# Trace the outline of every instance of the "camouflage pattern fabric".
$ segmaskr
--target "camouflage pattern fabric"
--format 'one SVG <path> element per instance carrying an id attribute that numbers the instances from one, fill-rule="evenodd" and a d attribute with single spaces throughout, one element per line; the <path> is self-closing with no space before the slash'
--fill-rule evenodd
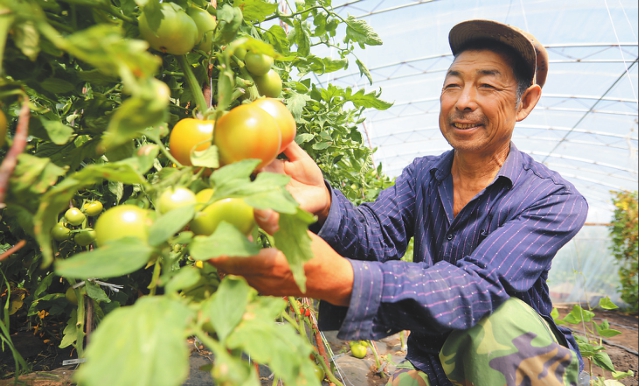
<path id="1" fill-rule="evenodd" d="M 519 299 L 512 298 L 499 307 L 492 315 L 484 318 L 473 328 L 463 331 L 452 332 L 446 341 L 440 352 L 440 360 L 447 376 L 454 385 L 468 386 L 475 385 L 502 385 L 511 386 L 530 385 L 577 385 L 579 370 L 578 359 L 573 351 L 558 343 L 557 337 L 546 321 L 542 318 L 530 307 Z M 409 365 L 399 366 L 387 385 L 398 386 L 430 386 L 425 374 L 413 368 L 406 369 L 412 365 L 406 362 Z"/>

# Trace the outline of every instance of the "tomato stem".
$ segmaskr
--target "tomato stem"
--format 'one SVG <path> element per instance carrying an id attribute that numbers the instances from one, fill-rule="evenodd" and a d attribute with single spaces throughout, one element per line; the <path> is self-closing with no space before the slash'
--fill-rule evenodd
<path id="1" fill-rule="evenodd" d="M 177 60 L 183 72 L 184 72 L 186 81 L 189 88 L 196 101 L 197 108 L 201 114 L 205 114 L 207 110 L 207 103 L 203 93 L 201 87 L 196 78 L 192 68 L 187 59 L 186 55 L 177 55 Z"/>

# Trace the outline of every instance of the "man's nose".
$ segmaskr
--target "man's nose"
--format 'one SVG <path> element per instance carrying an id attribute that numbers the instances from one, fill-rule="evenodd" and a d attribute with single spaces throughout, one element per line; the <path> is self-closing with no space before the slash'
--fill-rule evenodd
<path id="1" fill-rule="evenodd" d="M 462 88 L 460 93 L 458 96 L 456 104 L 456 108 L 461 111 L 472 110 L 476 109 L 477 105 L 477 96 L 476 89 L 470 85 L 466 85 L 466 86 Z"/>

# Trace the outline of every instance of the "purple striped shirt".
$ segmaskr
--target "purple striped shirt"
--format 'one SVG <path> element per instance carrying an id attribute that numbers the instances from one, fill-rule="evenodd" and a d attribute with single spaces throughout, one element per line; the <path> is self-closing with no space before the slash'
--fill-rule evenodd
<path id="1" fill-rule="evenodd" d="M 350 307 L 337 307 L 321 301 L 319 326 L 324 330 L 339 330 L 339 338 L 347 340 L 379 339 L 403 330 L 410 330 L 407 358 L 419 369 L 427 373 L 433 385 L 449 385 L 438 358 L 438 353 L 450 331 L 470 328 L 510 297 L 520 298 L 549 321 L 552 306 L 546 281 L 553 257 L 583 226 L 588 210 L 586 199 L 568 182 L 512 145 L 508 158 L 492 183 L 469 202 L 455 218 L 453 214 L 453 186 L 451 174 L 453 151 L 415 159 L 397 179 L 394 186 L 383 191 L 375 202 L 354 207 L 341 193 L 333 189 L 329 216 L 318 234 L 342 255 L 350 258 L 355 274 Z M 415 237 L 413 263 L 400 261 L 411 237 Z M 558 327 L 570 347 L 580 356 L 575 340 L 568 329 Z"/>

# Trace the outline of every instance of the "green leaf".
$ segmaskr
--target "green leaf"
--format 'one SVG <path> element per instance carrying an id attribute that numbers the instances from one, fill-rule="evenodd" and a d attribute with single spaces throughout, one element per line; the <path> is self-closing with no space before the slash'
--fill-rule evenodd
<path id="1" fill-rule="evenodd" d="M 40 37 L 38 32 L 35 27 L 34 22 L 27 20 L 14 24 L 14 34 L 13 39 L 16 45 L 22 52 L 26 56 L 31 60 L 35 61 L 40 51 Z"/>
<path id="2" fill-rule="evenodd" d="M 578 324 L 591 321 L 595 315 L 593 312 L 583 309 L 579 304 L 575 304 L 571 312 L 567 314 L 563 320 L 564 321 L 571 324 Z"/>
<path id="3" fill-rule="evenodd" d="M 164 214 L 154 221 L 149 230 L 149 237 L 148 241 L 151 246 L 158 246 L 167 241 L 187 225 L 194 216 L 195 212 L 195 205 L 191 205 L 174 209 Z"/>
<path id="4" fill-rule="evenodd" d="M 187 323 L 194 317 L 193 311 L 179 301 L 163 297 L 142 297 L 133 306 L 118 308 L 107 315 L 96 330 L 86 351 L 86 363 L 80 366 L 73 379 L 80 384 L 91 385 L 124 385 L 135 386 L 140 385 L 171 386 L 180 385 L 186 380 L 189 373 L 189 349 L 185 343 Z"/>
<path id="5" fill-rule="evenodd" d="M 68 93 L 75 90 L 75 86 L 71 83 L 62 79 L 56 78 L 48 78 L 43 80 L 39 85 L 45 90 L 55 94 L 63 94 Z"/>
<path id="6" fill-rule="evenodd" d="M 311 239 L 307 232 L 308 225 L 316 221 L 315 217 L 309 213 L 297 208 L 297 213 L 292 215 L 283 213 L 280 216 L 279 225 L 279 229 L 274 235 L 275 247 L 283 252 L 288 262 L 293 274 L 295 281 L 304 294 L 306 287 L 306 279 L 303 266 L 306 261 L 310 260 L 313 256 L 311 249 Z"/>
<path id="7" fill-rule="evenodd" d="M 196 236 L 189 245 L 189 250 L 192 257 L 196 260 L 207 260 L 211 258 L 222 256 L 234 256 L 239 258 L 256 255 L 259 252 L 260 248 L 248 240 L 246 236 L 235 227 L 227 222 L 222 221 L 211 236 Z"/>
<path id="8" fill-rule="evenodd" d="M 599 307 L 606 310 L 611 310 L 619 308 L 618 306 L 611 301 L 610 297 L 604 297 L 599 299 Z"/>
<path id="9" fill-rule="evenodd" d="M 294 24 L 295 29 L 293 33 L 293 41 L 297 46 L 297 53 L 302 57 L 306 57 L 310 55 L 310 51 L 311 43 L 308 35 L 298 19 Z"/>
<path id="10" fill-rule="evenodd" d="M 217 334 L 220 341 L 224 342 L 227 338 L 229 334 L 240 322 L 243 316 L 251 294 L 255 292 L 246 282 L 245 280 L 239 277 L 230 277 L 228 276 L 223 279 L 214 295 L 202 304 L 202 312 L 208 317 L 210 322 Z"/>
<path id="11" fill-rule="evenodd" d="M 183 289 L 191 287 L 198 283 L 201 277 L 199 269 L 193 266 L 183 266 L 180 270 L 175 273 L 164 287 L 165 293 L 177 292 Z"/>
<path id="12" fill-rule="evenodd" d="M 608 354 L 604 351 L 599 351 L 599 352 L 595 354 L 592 358 L 593 362 L 599 367 L 605 369 L 609 371 L 616 371 Z"/>
<path id="13" fill-rule="evenodd" d="M 345 21 L 347 25 L 346 31 L 345 42 L 353 41 L 359 44 L 363 49 L 365 45 L 375 46 L 384 44 L 378 35 L 367 23 L 367 22 L 361 19 L 357 19 L 353 16 L 349 16 Z"/>
<path id="14" fill-rule="evenodd" d="M 286 54 L 290 52 L 290 44 L 286 33 L 282 27 L 278 25 L 273 25 L 265 32 L 264 36 L 267 40 L 274 48 L 278 52 L 282 54 Z"/>
<path id="15" fill-rule="evenodd" d="M 214 38 L 214 43 L 218 45 L 224 45 L 234 40 L 243 21 L 243 14 L 240 8 L 231 6 L 227 4 L 225 4 L 217 10 L 217 14 L 218 26 Z"/>
<path id="16" fill-rule="evenodd" d="M 218 150 L 216 146 L 212 145 L 206 149 L 202 151 L 193 151 L 191 154 L 190 159 L 193 166 L 201 167 L 216 168 L 220 167 L 218 156 Z"/>
<path id="17" fill-rule="evenodd" d="M 364 74 L 368 80 L 370 85 L 372 85 L 373 81 L 370 71 L 360 59 L 356 59 L 356 63 L 358 67 L 359 71 L 362 77 Z"/>
<path id="18" fill-rule="evenodd" d="M 250 22 L 255 23 L 259 23 L 265 20 L 266 17 L 271 15 L 275 13 L 278 8 L 278 3 L 269 3 L 265 1 L 261 0 L 234 0 L 233 6 L 242 9 L 243 16 L 244 20 Z"/>
<path id="19" fill-rule="evenodd" d="M 134 237 L 126 237 L 109 243 L 92 251 L 84 252 L 75 255 L 68 259 L 56 261 L 55 268 L 56 274 L 63 277 L 76 278 L 108 278 L 122 276 L 133 272 L 145 266 L 147 262 L 153 254 L 153 249 L 141 240 Z"/>
<path id="20" fill-rule="evenodd" d="M 304 109 L 307 103 L 312 98 L 307 94 L 303 94 L 292 92 L 286 101 L 286 105 L 294 117 L 297 122 L 301 120 Z"/>
<path id="21" fill-rule="evenodd" d="M 634 376 L 634 372 L 631 370 L 629 370 L 625 372 L 617 371 L 613 371 L 612 374 L 613 378 L 616 380 L 624 379 L 625 378 Z"/>
<path id="22" fill-rule="evenodd" d="M 272 311 L 283 310 L 286 303 L 281 298 L 258 298 L 256 303 L 249 306 L 239 325 L 229 337 L 227 343 L 228 347 L 246 352 L 256 363 L 265 363 L 285 385 L 319 385 L 318 381 L 314 376 L 313 365 L 309 357 L 312 349 L 310 344 L 289 324 L 275 324 L 273 315 L 266 313 L 263 309 L 271 309 Z"/>
<path id="23" fill-rule="evenodd" d="M 109 298 L 99 285 L 94 283 L 90 281 L 85 281 L 85 285 L 87 296 L 99 302 L 103 302 L 108 303 L 112 301 Z"/>
<path id="24" fill-rule="evenodd" d="M 66 125 L 59 121 L 52 121 L 48 120 L 43 117 L 40 117 L 40 120 L 48 135 L 52 142 L 58 145 L 62 145 L 66 144 L 74 133 L 74 129 Z"/>
<path id="25" fill-rule="evenodd" d="M 218 80 L 218 110 L 226 110 L 231 102 L 235 83 L 235 74 L 230 68 L 226 68 L 220 72 Z"/>
<path id="26" fill-rule="evenodd" d="M 369 93 L 365 94 L 365 90 L 363 89 L 358 90 L 354 95 L 351 88 L 346 88 L 345 92 L 345 96 L 346 100 L 350 101 L 357 107 L 374 108 L 378 110 L 385 110 L 391 107 L 394 104 L 382 100 L 378 98 L 381 93 L 380 89 L 378 93 L 373 91 Z"/>
<path id="27" fill-rule="evenodd" d="M 63 332 L 63 337 L 59 346 L 59 348 L 65 348 L 72 345 L 76 342 L 78 336 L 76 327 L 77 317 L 77 309 L 72 310 Z"/>
<path id="28" fill-rule="evenodd" d="M 602 324 L 598 324 L 594 321 L 592 321 L 593 324 L 595 329 L 596 335 L 607 338 L 621 334 L 621 332 L 617 330 L 613 329 L 611 329 L 607 320 L 603 320 Z"/>

